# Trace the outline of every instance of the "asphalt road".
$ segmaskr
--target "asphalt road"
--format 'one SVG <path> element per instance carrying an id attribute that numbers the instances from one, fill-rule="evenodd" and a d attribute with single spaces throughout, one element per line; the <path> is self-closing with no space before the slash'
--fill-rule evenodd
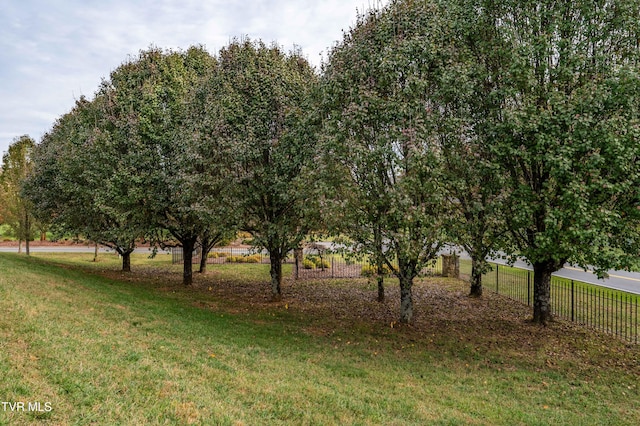
<path id="1" fill-rule="evenodd" d="M 30 252 L 67 253 L 94 253 L 94 246 L 80 246 L 52 245 L 50 246 L 34 246 L 30 247 Z M 0 252 L 8 252 L 17 253 L 19 249 L 15 246 L 0 246 Z M 134 253 L 151 253 L 150 249 L 146 247 L 134 249 Z M 116 252 L 112 249 L 104 247 L 99 247 L 99 253 L 114 253 Z M 163 253 L 163 250 L 158 250 L 158 253 Z M 24 245 L 21 249 L 25 250 Z M 170 251 L 166 251 L 166 253 L 170 253 Z"/>
<path id="2" fill-rule="evenodd" d="M 608 278 L 599 279 L 593 272 L 584 270 L 567 264 L 563 268 L 552 275 L 563 278 L 570 279 L 609 288 L 620 290 L 631 293 L 640 294 L 640 273 L 635 272 L 612 270 L 608 271 Z M 522 261 L 517 261 L 513 266 L 525 269 L 533 270 L 532 266 L 526 262 Z M 504 259 L 492 259 L 492 262 L 500 264 L 508 264 Z"/>

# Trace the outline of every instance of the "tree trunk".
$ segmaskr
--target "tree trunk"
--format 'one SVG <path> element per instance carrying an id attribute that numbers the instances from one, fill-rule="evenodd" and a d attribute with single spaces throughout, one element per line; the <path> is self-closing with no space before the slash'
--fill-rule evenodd
<path id="1" fill-rule="evenodd" d="M 377 280 L 377 288 L 378 290 L 377 301 L 381 303 L 384 302 L 385 298 L 384 280 L 384 276 L 382 274 L 378 273 Z"/>
<path id="2" fill-rule="evenodd" d="M 130 251 L 123 251 L 121 255 L 122 257 L 122 271 L 125 272 L 131 272 L 131 264 L 130 257 L 132 250 Z"/>
<path id="3" fill-rule="evenodd" d="M 46 239 L 47 237 L 45 232 L 41 232 L 40 237 L 40 241 L 42 242 L 47 241 Z"/>
<path id="4" fill-rule="evenodd" d="M 545 325 L 552 320 L 550 289 L 551 274 L 560 268 L 555 267 L 554 262 L 539 262 L 533 263 L 534 275 L 534 305 L 533 322 L 537 324 Z"/>
<path id="5" fill-rule="evenodd" d="M 381 225 L 378 223 L 377 227 L 374 234 L 374 239 L 376 251 L 376 262 L 377 284 L 378 292 L 377 301 L 383 303 L 385 298 L 384 283 L 384 262 L 382 253 L 383 249 L 381 231 Z"/>
<path id="6" fill-rule="evenodd" d="M 183 251 L 183 285 L 187 286 L 191 286 L 193 283 L 193 268 L 192 264 L 193 258 L 193 252 L 196 240 L 196 238 L 193 238 L 182 241 Z"/>
<path id="7" fill-rule="evenodd" d="M 24 231 L 25 235 L 25 241 L 26 255 L 28 256 L 30 255 L 30 251 L 31 225 L 29 215 L 27 211 L 25 211 L 25 221 L 24 225 L 25 227 Z"/>
<path id="8" fill-rule="evenodd" d="M 98 253 L 99 247 L 97 241 L 94 246 L 94 255 L 93 262 L 97 262 L 98 258 Z"/>
<path id="9" fill-rule="evenodd" d="M 297 280 L 299 279 L 299 275 L 300 267 L 302 263 L 303 259 L 303 247 L 299 247 L 294 250 L 295 267 L 294 268 L 294 279 Z"/>
<path id="10" fill-rule="evenodd" d="M 209 250 L 205 250 L 204 247 L 202 248 L 199 269 L 199 273 L 205 274 L 207 270 L 207 266 Z"/>
<path id="11" fill-rule="evenodd" d="M 22 239 L 19 239 L 18 252 L 20 255 L 22 252 Z"/>
<path id="12" fill-rule="evenodd" d="M 270 271 L 271 279 L 272 301 L 278 301 L 282 300 L 281 284 L 282 282 L 282 260 L 280 254 L 274 251 L 269 253 L 270 255 Z"/>
<path id="13" fill-rule="evenodd" d="M 473 259 L 472 257 L 472 268 L 470 282 L 470 297 L 481 297 L 483 293 L 482 280 L 482 272 L 483 260 Z"/>
<path id="14" fill-rule="evenodd" d="M 201 254 L 199 268 L 199 273 L 204 274 L 206 273 L 207 269 L 208 256 L 211 250 L 215 244 L 214 240 L 211 237 L 207 231 L 200 236 L 201 250 Z"/>
<path id="15" fill-rule="evenodd" d="M 408 324 L 411 320 L 413 315 L 413 308 L 412 291 L 413 279 L 405 276 L 400 276 L 399 280 L 400 282 L 400 294 L 401 298 L 400 317 L 400 323 Z"/>
<path id="16" fill-rule="evenodd" d="M 377 297 L 377 301 L 381 303 L 385 300 L 384 277 L 384 264 L 382 259 L 382 255 L 378 254 L 376 263 L 377 283 L 378 294 Z"/>

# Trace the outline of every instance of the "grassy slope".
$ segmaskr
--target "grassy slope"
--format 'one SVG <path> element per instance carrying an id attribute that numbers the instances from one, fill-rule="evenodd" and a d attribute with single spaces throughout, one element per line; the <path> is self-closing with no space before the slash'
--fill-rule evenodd
<path id="1" fill-rule="evenodd" d="M 92 266 L 82 256 L 65 257 L 77 266 L 52 265 L 45 255 L 32 259 L 0 253 L 0 400 L 52 402 L 50 413 L 13 413 L 0 410 L 0 424 L 25 424 L 48 421 L 52 424 L 553 424 L 635 424 L 639 416 L 637 347 L 625 347 L 616 341 L 567 329 L 566 337 L 542 333 L 553 337 L 548 345 L 539 345 L 526 356 L 505 337 L 453 334 L 447 323 L 464 330 L 464 324 L 448 319 L 429 329 L 393 329 L 377 320 L 329 318 L 333 308 L 309 310 L 302 304 L 260 304 L 247 292 L 246 300 L 221 298 L 221 292 L 207 291 L 207 286 L 236 286 L 238 293 L 263 284 L 264 271 L 254 267 L 245 278 L 231 276 L 239 269 L 221 268 L 206 280 L 200 280 L 201 290 L 184 290 L 177 284 L 180 269 L 168 265 L 166 258 L 151 261 L 137 257 L 133 268 L 145 272 L 165 271 L 161 279 L 149 278 L 143 273 L 126 280 L 109 271 L 110 279 L 97 272 L 117 268 L 117 260 L 112 257 Z M 360 286 L 374 294 L 364 281 L 324 283 L 299 289 L 303 295 L 320 286 Z M 515 324 L 516 334 L 531 329 Z M 610 362 L 599 362 L 615 355 L 620 357 Z M 426 282 L 426 292 L 438 283 Z M 438 317 L 438 311 L 425 314 Z"/>

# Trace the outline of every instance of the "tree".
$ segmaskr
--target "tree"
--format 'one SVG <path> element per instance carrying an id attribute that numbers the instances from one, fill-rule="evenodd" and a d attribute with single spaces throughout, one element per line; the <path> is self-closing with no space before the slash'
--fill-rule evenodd
<path id="1" fill-rule="evenodd" d="M 505 219 L 512 243 L 508 253 L 525 257 L 534 265 L 534 322 L 544 324 L 552 319 L 550 299 L 550 275 L 568 262 L 587 268 L 592 266 L 601 274 L 611 267 L 629 267 L 631 256 L 637 253 L 640 194 L 640 147 L 637 142 L 639 133 L 640 76 L 638 71 L 639 5 L 635 0 L 593 2 L 581 0 L 572 2 L 499 0 L 495 1 L 462 1 L 460 5 L 477 11 L 476 30 L 483 37 L 474 46 L 478 61 L 484 64 L 487 72 L 478 75 L 479 83 L 488 86 L 486 115 L 482 126 L 483 137 L 491 151 L 492 166 L 509 177 L 505 182 Z"/>
<path id="2" fill-rule="evenodd" d="M 504 198 L 502 175 L 488 162 L 486 151 L 477 135 L 471 135 L 459 129 L 453 133 L 445 132 L 441 133 L 443 160 L 443 170 L 446 181 L 444 189 L 448 196 L 447 201 L 450 205 L 452 213 L 446 223 L 449 239 L 463 248 L 471 258 L 470 297 L 481 297 L 483 292 L 482 275 L 491 270 L 487 257 L 496 251 L 504 240 L 506 232 L 501 212 L 502 203 Z"/>
<path id="3" fill-rule="evenodd" d="M 183 126 L 183 138 L 189 138 L 189 158 L 194 171 L 191 175 L 190 183 L 199 197 L 198 203 L 193 206 L 203 218 L 207 218 L 208 225 L 203 227 L 197 241 L 197 247 L 201 252 L 199 273 L 206 273 L 208 255 L 212 248 L 233 239 L 237 230 L 236 205 L 230 194 L 232 186 L 228 165 L 230 154 L 222 141 L 219 125 L 223 113 L 220 102 L 220 97 L 222 89 L 218 65 L 216 61 L 208 67 L 195 85 L 191 87 L 186 96 L 186 116 Z"/>
<path id="4" fill-rule="evenodd" d="M 111 73 L 110 80 L 103 83 L 101 90 L 108 102 L 105 114 L 112 129 L 114 144 L 110 156 L 120 154 L 127 158 L 127 170 L 119 170 L 113 182 L 114 188 L 121 184 L 128 189 L 123 210 L 140 214 L 149 228 L 164 229 L 182 246 L 184 255 L 183 272 L 183 283 L 190 286 L 193 280 L 192 255 L 199 237 L 208 232 L 213 236 L 221 233 L 212 231 L 218 223 L 215 211 L 205 204 L 201 188 L 204 183 L 200 176 L 203 171 L 197 156 L 200 151 L 195 145 L 197 141 L 192 132 L 192 122 L 189 118 L 189 98 L 192 88 L 198 85 L 200 80 L 208 76 L 216 60 L 201 47 L 192 47 L 185 51 L 164 51 L 154 48 L 141 52 L 139 56 L 123 64 Z M 162 238 L 161 244 L 172 244 Z"/>
<path id="5" fill-rule="evenodd" d="M 434 89 L 431 73 L 432 62 L 430 33 L 437 30 L 436 20 L 423 18 L 433 16 L 436 11 L 432 4 L 419 2 L 392 2 L 387 7 L 360 15 L 355 26 L 331 52 L 322 77 L 323 103 L 321 109 L 324 121 L 326 163 L 335 165 L 335 175 L 342 176 L 340 194 L 350 194 L 345 200 L 338 200 L 345 217 L 345 231 L 356 243 L 356 249 L 383 260 L 400 280 L 401 305 L 400 322 L 409 323 L 413 315 L 412 282 L 427 264 L 434 260 L 443 241 L 443 225 L 444 207 L 439 156 L 434 123 L 439 109 L 432 96 Z"/>
<path id="6" fill-rule="evenodd" d="M 477 6 L 463 2 L 444 2 L 438 10 L 436 17 L 422 16 L 426 20 L 439 19 L 442 24 L 429 35 L 433 43 L 431 54 L 438 58 L 432 65 L 433 89 L 431 93 L 431 101 L 438 106 L 438 114 L 431 117 L 436 129 L 445 183 L 442 188 L 445 192 L 450 214 L 446 224 L 448 240 L 464 248 L 471 258 L 470 296 L 478 297 L 482 295 L 482 275 L 492 269 L 487 261 L 488 256 L 497 250 L 504 241 L 506 231 L 501 209 L 505 196 L 504 185 L 505 175 L 493 164 L 488 135 L 484 132 L 487 111 L 495 107 L 485 62 L 476 55 L 484 40 L 484 29 L 478 22 Z M 406 2 L 409 8 L 417 6 L 410 2 Z M 421 34 L 412 34 L 415 38 Z"/>
<path id="7" fill-rule="evenodd" d="M 102 155 L 105 147 L 111 142 L 106 129 L 102 127 L 101 103 L 105 100 L 97 96 L 92 102 L 82 97 L 70 112 L 60 117 L 35 150 L 33 155 L 34 171 L 25 184 L 24 191 L 35 207 L 35 213 L 40 218 L 48 218 L 58 230 L 80 234 L 98 243 L 112 248 L 122 256 L 122 270 L 127 272 L 131 271 L 130 256 L 136 246 L 136 240 L 144 236 L 145 232 L 131 216 L 118 210 L 118 195 L 113 192 L 109 183 L 114 174 L 115 166 L 121 159 L 117 157 Z"/>
<path id="8" fill-rule="evenodd" d="M 237 210 L 240 228 L 253 236 L 255 247 L 268 250 L 270 258 L 271 290 L 273 300 L 281 300 L 282 263 L 289 252 L 298 246 L 310 228 L 308 211 L 313 199 L 307 197 L 309 188 L 303 177 L 304 169 L 313 162 L 314 142 L 305 123 L 306 112 L 311 110 L 310 95 L 317 77 L 310 65 L 298 52 L 284 54 L 276 44 L 268 47 L 262 42 L 247 40 L 233 42 L 219 52 L 219 82 L 212 103 L 220 108 L 211 118 L 218 136 L 215 141 L 226 151 L 232 201 Z"/>
<path id="9" fill-rule="evenodd" d="M 8 224 L 19 241 L 19 251 L 21 251 L 21 241 L 25 241 L 27 255 L 31 254 L 29 243 L 32 238 L 34 223 L 31 204 L 21 193 L 22 184 L 32 171 L 31 154 L 36 142 L 26 134 L 13 140 L 8 150 L 3 156 L 3 161 L 0 176 L 0 184 L 3 203 L 1 207 L 4 222 Z"/>

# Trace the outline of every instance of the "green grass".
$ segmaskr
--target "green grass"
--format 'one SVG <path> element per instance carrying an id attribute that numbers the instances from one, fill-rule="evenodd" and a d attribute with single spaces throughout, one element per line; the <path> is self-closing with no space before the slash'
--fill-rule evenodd
<path id="1" fill-rule="evenodd" d="M 443 333 L 437 328 L 423 331 L 382 329 L 364 322 L 318 334 L 316 324 L 328 325 L 326 317 L 314 317 L 313 311 L 294 310 L 280 304 L 255 307 L 247 303 L 244 310 L 205 291 L 187 290 L 178 285 L 181 268 L 162 255 L 154 259 L 134 255 L 132 275 L 119 274 L 117 256 L 101 256 L 99 263 L 90 263 L 91 255 L 40 254 L 33 258 L 0 253 L 0 400 L 51 403 L 52 411 L 39 413 L 0 411 L 0 424 L 110 425 L 125 424 L 382 424 L 386 425 L 463 424 L 495 425 L 530 424 L 635 424 L 640 415 L 637 365 L 621 367 L 615 363 L 593 366 L 557 359 L 555 367 L 545 368 L 549 348 L 544 346 L 529 359 L 512 355 L 513 348 L 491 344 L 484 349 L 460 336 Z M 268 269 L 261 265 L 215 265 L 215 280 L 237 280 L 238 286 L 251 285 L 268 279 Z M 590 351 L 602 350 L 598 340 L 580 347 Z M 331 285 L 350 285 L 348 279 Z"/>

